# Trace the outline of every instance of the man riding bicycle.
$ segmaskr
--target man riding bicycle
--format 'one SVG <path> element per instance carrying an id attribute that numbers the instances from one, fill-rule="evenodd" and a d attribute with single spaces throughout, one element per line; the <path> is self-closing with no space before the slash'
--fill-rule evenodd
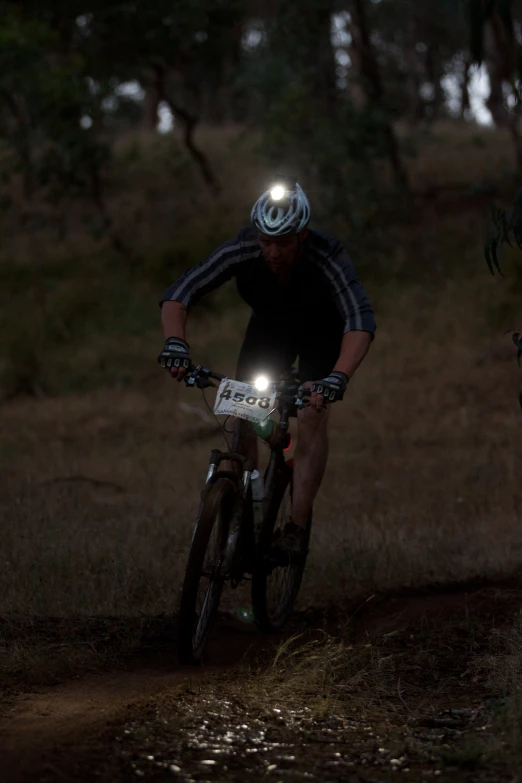
<path id="1" fill-rule="evenodd" d="M 226 242 L 198 265 L 188 270 L 166 290 L 162 302 L 162 323 L 166 342 L 158 360 L 178 382 L 182 380 L 191 362 L 189 345 L 186 340 L 187 315 L 191 306 L 204 295 L 234 277 L 240 295 L 253 310 L 238 359 L 237 378 L 248 382 L 261 371 L 273 378 L 287 370 L 299 356 L 299 376 L 312 390 L 310 406 L 298 412 L 298 436 L 294 459 L 294 488 L 291 514 L 277 547 L 291 556 L 298 556 L 306 550 L 306 523 L 326 468 L 328 452 L 326 395 L 329 401 L 342 400 L 349 380 L 367 353 L 375 331 L 373 310 L 342 243 L 325 234 L 309 228 L 310 206 L 305 193 L 294 180 L 263 193 L 251 211 L 252 226 L 243 228 L 236 237 Z"/>

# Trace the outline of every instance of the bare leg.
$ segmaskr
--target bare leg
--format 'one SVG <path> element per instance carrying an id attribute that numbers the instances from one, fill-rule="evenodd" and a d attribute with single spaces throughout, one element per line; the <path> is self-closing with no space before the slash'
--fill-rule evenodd
<path id="1" fill-rule="evenodd" d="M 305 408 L 298 413 L 298 438 L 294 461 L 294 483 L 292 513 L 292 520 L 296 525 L 305 526 L 315 498 L 323 478 L 327 464 L 328 452 L 328 439 L 327 435 L 328 409 L 317 411 L 311 408 Z"/>

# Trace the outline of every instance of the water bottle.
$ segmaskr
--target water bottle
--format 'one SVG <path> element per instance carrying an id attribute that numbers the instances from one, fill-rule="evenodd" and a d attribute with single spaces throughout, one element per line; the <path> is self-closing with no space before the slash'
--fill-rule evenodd
<path id="1" fill-rule="evenodd" d="M 251 486 L 253 506 L 253 512 L 254 524 L 257 528 L 262 522 L 263 518 L 264 482 L 262 477 L 257 469 L 252 471 L 251 478 Z"/>
<path id="2" fill-rule="evenodd" d="M 268 418 L 254 424 L 253 429 L 257 436 L 266 442 L 271 446 L 278 440 L 278 433 L 276 423 L 273 419 Z"/>
<path id="3" fill-rule="evenodd" d="M 288 432 L 282 435 L 279 430 L 277 424 L 273 419 L 268 418 L 253 425 L 253 429 L 256 435 L 271 447 L 275 446 L 279 442 L 285 450 L 287 450 L 291 447 L 292 439 L 291 434 Z"/>

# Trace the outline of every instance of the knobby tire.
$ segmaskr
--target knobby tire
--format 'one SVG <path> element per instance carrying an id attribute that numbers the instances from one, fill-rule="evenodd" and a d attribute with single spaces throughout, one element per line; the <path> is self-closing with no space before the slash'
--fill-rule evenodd
<path id="1" fill-rule="evenodd" d="M 180 663 L 187 664 L 201 662 L 202 656 L 216 617 L 225 578 L 222 567 L 231 517 L 233 512 L 236 489 L 233 482 L 226 478 L 218 478 L 207 490 L 192 541 L 182 591 L 179 615 L 178 644 L 178 652 Z"/>

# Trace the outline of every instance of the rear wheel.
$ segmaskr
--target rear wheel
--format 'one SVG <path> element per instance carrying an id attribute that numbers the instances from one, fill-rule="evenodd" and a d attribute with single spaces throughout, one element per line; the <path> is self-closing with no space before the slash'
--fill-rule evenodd
<path id="1" fill-rule="evenodd" d="M 306 555 L 297 563 L 280 564 L 272 555 L 273 544 L 281 534 L 291 512 L 293 484 L 292 480 L 293 472 L 292 465 L 283 462 L 276 471 L 267 499 L 264 519 L 260 539 L 261 560 L 252 576 L 252 604 L 256 623 L 263 632 L 272 633 L 281 630 L 291 615 L 299 591 L 306 562 Z M 307 526 L 307 545 L 309 540 L 312 518 L 310 514 Z"/>
<path id="2" fill-rule="evenodd" d="M 217 613 L 220 598 L 226 574 L 224 572 L 224 559 L 230 522 L 233 512 L 236 489 L 232 481 L 226 478 L 219 478 L 210 487 L 204 500 L 191 545 L 182 591 L 179 615 L 178 646 L 180 663 L 196 663 L 200 662 Z"/>

